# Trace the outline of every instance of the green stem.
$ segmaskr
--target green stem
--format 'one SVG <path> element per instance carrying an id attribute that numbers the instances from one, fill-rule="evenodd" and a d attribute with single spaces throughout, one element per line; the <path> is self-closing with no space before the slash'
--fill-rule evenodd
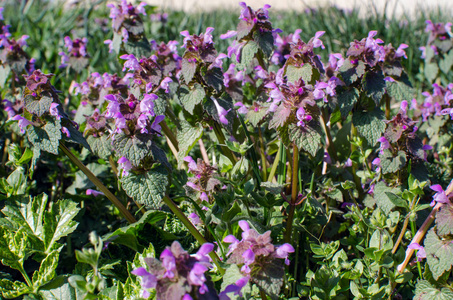
<path id="1" fill-rule="evenodd" d="M 225 145 L 225 137 L 218 123 L 214 122 L 213 127 L 214 131 L 219 143 L 221 148 L 224 155 L 228 157 L 233 164 L 234 164 L 238 161 L 237 160 L 232 151 L 226 146 Z"/>
<path id="2" fill-rule="evenodd" d="M 137 221 L 134 217 L 123 205 L 102 183 L 75 155 L 60 141 L 60 148 L 65 154 L 88 178 L 100 191 L 104 193 L 104 194 L 119 210 L 127 220 L 130 223 L 134 223 Z"/>
<path id="3" fill-rule="evenodd" d="M 291 194 L 290 209 L 286 225 L 285 237 L 284 238 L 285 243 L 290 243 L 292 234 L 292 226 L 295 210 L 298 194 L 298 164 L 299 152 L 297 146 L 293 144 L 293 154 L 292 165 L 291 172 L 292 170 L 291 183 Z"/>
<path id="4" fill-rule="evenodd" d="M 422 239 L 425 235 L 430 226 L 434 220 L 437 212 L 440 208 L 444 206 L 444 203 L 437 203 L 420 228 L 415 235 L 411 242 L 412 243 L 416 243 L 420 244 L 420 243 Z M 406 253 L 405 259 L 399 266 L 398 264 L 397 271 L 400 273 L 402 273 L 406 267 L 410 260 L 415 250 L 407 248 Z M 447 196 L 451 194 L 453 191 L 453 180 L 452 180 L 447 188 L 445 192 Z"/>
<path id="5" fill-rule="evenodd" d="M 263 178 L 267 178 L 267 169 L 266 162 L 267 162 L 265 154 L 265 147 L 264 140 L 262 134 L 261 127 L 258 127 L 259 137 L 260 142 L 261 146 L 260 156 L 261 156 L 262 177 Z"/>
<path id="6" fill-rule="evenodd" d="M 321 112 L 320 122 L 326 135 L 326 149 L 330 156 L 332 160 L 332 163 L 335 163 L 338 159 L 334 143 L 333 142 L 331 134 L 330 129 L 327 125 L 327 112 L 324 108 Z"/>
<path id="7" fill-rule="evenodd" d="M 168 126 L 165 120 L 158 124 L 160 124 L 165 135 L 171 142 L 176 150 L 177 151 L 179 151 L 179 147 L 178 142 L 175 136 L 171 130 Z"/>
<path id="8" fill-rule="evenodd" d="M 21 263 L 21 269 L 19 270 L 22 275 L 24 278 L 26 282 L 29 287 L 33 287 L 33 284 L 27 273 L 25 271 Z"/>
<path id="9" fill-rule="evenodd" d="M 164 202 L 172 211 L 201 245 L 202 245 L 208 242 L 207 241 L 195 227 L 186 216 L 174 202 L 166 195 L 163 199 Z M 219 261 L 221 260 L 213 250 L 209 255 L 214 263 L 217 267 L 222 275 L 224 274 L 225 270 L 221 267 Z"/>
<path id="10" fill-rule="evenodd" d="M 270 172 L 268 178 L 267 176 L 267 181 L 271 181 L 274 179 L 275 173 L 279 164 L 282 148 L 282 144 L 283 144 L 280 140 L 278 151 L 276 155 Z"/>

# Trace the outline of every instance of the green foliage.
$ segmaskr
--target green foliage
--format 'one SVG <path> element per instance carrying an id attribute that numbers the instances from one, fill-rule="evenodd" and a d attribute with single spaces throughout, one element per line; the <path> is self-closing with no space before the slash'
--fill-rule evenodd
<path id="1" fill-rule="evenodd" d="M 452 240 L 448 238 L 441 239 L 436 233 L 434 229 L 431 229 L 427 234 L 425 241 L 425 246 L 427 263 L 434 278 L 436 280 L 446 272 L 450 270 L 453 264 L 453 247 Z"/>
<path id="2" fill-rule="evenodd" d="M 57 155 L 58 153 L 59 142 L 61 138 L 61 125 L 59 120 L 55 120 L 53 121 L 49 121 L 42 127 L 29 126 L 27 129 L 28 140 L 32 143 L 35 148 L 49 152 L 49 153 Z"/>
<path id="3" fill-rule="evenodd" d="M 377 142 L 377 140 L 381 137 L 385 130 L 386 126 L 385 122 L 383 120 L 385 119 L 384 112 L 379 109 L 380 108 L 375 108 L 374 110 L 366 112 L 367 111 L 360 111 L 354 112 L 352 120 L 353 123 L 357 128 L 358 133 L 365 138 L 370 146 L 374 146 Z"/>

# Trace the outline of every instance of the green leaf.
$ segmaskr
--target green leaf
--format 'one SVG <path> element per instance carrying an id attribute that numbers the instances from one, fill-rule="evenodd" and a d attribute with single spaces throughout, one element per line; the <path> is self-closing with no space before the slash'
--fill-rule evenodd
<path id="1" fill-rule="evenodd" d="M 255 42 L 256 42 L 258 46 L 263 52 L 267 59 L 271 54 L 274 49 L 274 39 L 271 31 L 267 31 L 261 32 L 260 30 L 256 30 L 253 34 L 253 38 Z"/>
<path id="2" fill-rule="evenodd" d="M 7 64 L 6 66 L 0 65 L 0 87 L 3 88 L 5 87 L 5 84 L 10 74 L 11 69 L 10 68 Z"/>
<path id="3" fill-rule="evenodd" d="M 393 246 L 393 242 L 391 237 L 387 230 L 376 229 L 373 233 L 370 239 L 369 247 L 371 248 L 375 248 L 379 250 L 391 250 Z"/>
<path id="4" fill-rule="evenodd" d="M 65 276 L 59 276 L 52 280 L 51 282 L 40 288 L 39 293 L 44 299 L 49 300 L 82 300 L 83 298 L 80 292 L 76 291 L 68 282 L 68 278 Z"/>
<path id="5" fill-rule="evenodd" d="M 187 53 L 189 54 L 185 54 L 182 60 L 181 67 L 181 72 L 183 76 L 183 78 L 186 84 L 190 84 L 189 83 L 193 78 L 195 74 L 197 67 L 197 62 L 196 64 L 197 57 L 192 55 L 191 53 Z"/>
<path id="6" fill-rule="evenodd" d="M 229 132 L 232 132 L 233 128 L 233 124 L 236 118 L 236 114 L 234 110 L 234 106 L 231 97 L 227 94 L 223 94 L 220 98 L 216 99 L 219 105 L 220 106 L 224 108 L 228 112 L 226 116 L 227 121 L 228 119 L 228 124 L 226 125 L 222 124 L 220 121 L 219 115 L 216 106 L 212 100 L 213 99 L 208 99 L 205 104 L 204 107 L 205 111 L 218 123 L 222 126 L 226 128 Z"/>
<path id="7" fill-rule="evenodd" d="M 108 135 L 103 135 L 99 137 L 90 136 L 86 139 L 91 148 L 94 153 L 95 154 L 99 157 L 105 160 L 108 160 L 108 158 L 111 154 L 113 150 L 113 147 L 110 140 Z"/>
<path id="8" fill-rule="evenodd" d="M 191 114 L 193 114 L 193 111 L 196 105 L 201 103 L 205 97 L 206 96 L 204 88 L 198 83 L 196 83 L 190 90 L 186 87 L 182 86 L 179 89 L 179 94 L 180 100 L 184 108 L 185 109 Z"/>
<path id="9" fill-rule="evenodd" d="M 399 196 L 389 192 L 385 192 L 385 193 L 391 202 L 397 207 L 401 207 L 405 208 L 409 210 L 409 206 L 408 202 Z"/>
<path id="10" fill-rule="evenodd" d="M 240 59 L 240 64 L 245 68 L 249 66 L 250 65 L 259 49 L 259 47 L 256 42 L 253 41 L 249 41 L 246 45 L 242 47 Z"/>
<path id="11" fill-rule="evenodd" d="M 59 140 L 61 139 L 61 125 L 59 120 L 55 120 L 55 123 L 48 121 L 44 127 L 28 126 L 26 130 L 29 140 L 35 147 L 48 152 L 52 154 L 58 155 Z"/>
<path id="12" fill-rule="evenodd" d="M 46 96 L 42 96 L 41 99 L 36 100 L 34 99 L 36 98 L 31 95 L 27 95 L 24 100 L 24 106 L 27 111 L 40 117 L 44 114 L 47 113 L 51 114 L 50 113 L 50 108 L 53 101 L 52 97 Z"/>
<path id="13" fill-rule="evenodd" d="M 377 72 L 367 72 L 365 75 L 363 83 L 363 88 L 366 93 L 366 95 L 372 98 L 378 107 L 381 100 L 385 93 L 385 89 L 386 85 L 385 82 L 384 77 L 381 71 Z"/>
<path id="14" fill-rule="evenodd" d="M 27 254 L 25 249 L 28 247 L 29 243 L 28 237 L 25 231 L 25 229 L 21 228 L 16 231 L 12 231 L 0 225 L 0 243 L 1 263 L 14 269 L 21 271 L 23 270 L 23 261 Z"/>
<path id="15" fill-rule="evenodd" d="M 68 64 L 75 72 L 80 73 L 86 69 L 89 63 L 89 59 L 86 57 L 77 57 L 71 56 L 70 55 Z"/>
<path id="16" fill-rule="evenodd" d="M 222 92 L 221 91 L 223 87 L 223 79 L 224 79 L 222 70 L 219 68 L 213 68 L 208 70 L 204 76 L 204 80 L 205 79 L 207 85 L 213 88 L 218 92 Z"/>
<path id="17" fill-rule="evenodd" d="M 27 286 L 25 283 L 18 281 L 13 282 L 9 280 L 5 279 L 1 279 L 0 282 L 0 291 L 2 294 L 4 298 L 9 299 L 15 298 L 28 293 L 32 291 L 32 288 Z"/>
<path id="18" fill-rule="evenodd" d="M 279 299 L 280 290 L 283 284 L 285 273 L 283 260 L 275 258 L 266 261 L 266 262 L 252 278 L 252 281 L 258 285 L 268 295 L 273 299 Z"/>
<path id="19" fill-rule="evenodd" d="M 144 204 L 154 209 L 159 209 L 161 206 L 161 202 L 165 194 L 168 183 L 168 172 L 162 165 L 143 174 L 137 174 L 131 173 L 127 176 L 122 177 L 121 180 L 122 187 L 125 191 L 127 195 L 131 197 L 140 204 Z"/>
<path id="20" fill-rule="evenodd" d="M 59 239 L 68 235 L 74 231 L 77 227 L 78 223 L 73 220 L 78 213 L 80 209 L 75 202 L 68 200 L 59 200 L 58 202 L 52 203 L 48 211 L 44 212 L 43 223 L 43 235 L 42 239 L 44 243 L 45 253 L 49 254 L 53 250 L 59 247 L 59 244 L 56 244 Z"/>
<path id="21" fill-rule="evenodd" d="M 406 100 L 410 100 L 414 98 L 414 90 L 411 85 L 409 81 L 410 80 L 405 80 L 401 81 L 400 80 L 393 82 L 387 81 L 386 84 L 386 88 L 389 95 L 393 98 L 398 101 Z"/>
<path id="22" fill-rule="evenodd" d="M 185 120 L 180 120 L 180 124 L 181 126 L 180 130 L 178 130 L 176 138 L 177 138 L 179 147 L 178 158 L 178 168 L 182 166 L 183 162 L 183 158 L 187 156 L 189 152 L 194 146 L 201 137 L 203 133 L 203 127 L 198 122 L 195 127 Z"/>
<path id="23" fill-rule="evenodd" d="M 439 68 L 437 64 L 435 63 L 427 63 L 425 66 L 424 70 L 424 74 L 426 78 L 430 83 L 434 82 L 434 81 L 437 77 L 438 71 L 439 73 Z"/>
<path id="24" fill-rule="evenodd" d="M 439 63 L 439 66 L 442 72 L 443 72 L 446 74 L 448 74 L 451 70 L 453 66 L 453 49 L 451 49 L 444 57 Z"/>
<path id="25" fill-rule="evenodd" d="M 414 300 L 449 300 L 453 299 L 453 291 L 450 289 L 446 287 L 442 288 L 443 289 L 438 289 L 433 286 L 426 280 L 419 280 L 416 285 Z"/>
<path id="26" fill-rule="evenodd" d="M 162 220 L 166 219 L 167 213 L 160 211 L 156 211 L 148 210 L 137 222 L 124 227 L 122 227 L 107 235 L 103 237 L 103 241 L 111 241 L 115 243 L 124 245 L 131 248 L 135 251 L 139 252 L 144 251 L 137 241 L 138 232 L 143 229 L 146 224 L 154 224 Z"/>
<path id="27" fill-rule="evenodd" d="M 426 236 L 424 243 L 427 258 L 427 262 L 430 269 L 435 280 L 438 280 L 445 272 L 450 270 L 453 264 L 453 244 L 451 239 L 440 239 L 433 227 Z"/>
<path id="28" fill-rule="evenodd" d="M 66 136 L 66 134 L 62 137 L 67 141 L 72 142 L 81 145 L 87 149 L 91 152 L 92 152 L 92 150 L 86 139 L 84 137 L 82 133 L 70 122 L 66 119 L 63 119 L 63 126 L 68 129 L 69 133 L 69 137 Z"/>
<path id="29" fill-rule="evenodd" d="M 386 149 L 379 155 L 382 172 L 384 174 L 394 173 L 402 169 L 406 164 L 406 153 L 403 151 L 399 151 L 396 157 L 393 157 L 392 153 L 388 150 Z"/>
<path id="30" fill-rule="evenodd" d="M 359 61 L 357 66 L 353 65 L 350 61 L 349 59 L 346 59 L 344 63 L 339 69 L 339 71 L 346 85 L 349 86 L 355 82 L 365 74 L 365 64 L 361 61 Z"/>
<path id="31" fill-rule="evenodd" d="M 27 147 L 22 155 L 19 160 L 17 160 L 16 164 L 19 165 L 27 164 L 33 157 L 33 151 L 28 148 Z"/>
<path id="32" fill-rule="evenodd" d="M 297 147 L 306 151 L 315 157 L 317 151 L 322 145 L 322 137 L 320 129 L 317 123 L 313 121 L 311 121 L 303 127 L 299 126 L 295 124 L 290 124 L 289 129 L 289 137 L 290 141 L 294 142 Z"/>
<path id="33" fill-rule="evenodd" d="M 93 183 L 89 179 L 81 170 L 75 171 L 75 178 L 70 186 L 66 189 L 66 193 L 74 195 L 78 194 L 81 190 L 85 191 L 86 189 L 95 187 Z M 85 165 L 95 176 L 101 180 L 107 176 L 111 171 L 108 165 L 104 164 L 92 163 Z"/>
<path id="34" fill-rule="evenodd" d="M 437 234 L 441 236 L 449 235 L 453 234 L 453 207 L 449 201 L 445 206 L 441 207 L 436 216 Z"/>
<path id="35" fill-rule="evenodd" d="M 149 136 L 150 135 L 136 134 L 133 136 L 129 136 L 123 133 L 115 135 L 115 139 L 113 142 L 113 146 L 120 156 L 124 156 L 130 161 L 133 166 L 139 166 L 142 160 L 147 156 L 151 150 L 152 142 Z"/>
<path id="36" fill-rule="evenodd" d="M 58 264 L 59 256 L 59 251 L 57 250 L 53 250 L 55 251 L 50 252 L 47 256 L 41 263 L 39 270 L 34 272 L 32 282 L 33 280 L 33 285 L 36 289 L 43 285 L 51 281 L 56 275 L 55 271 Z"/>
<path id="37" fill-rule="evenodd" d="M 227 269 L 226 267 L 225 273 L 222 279 L 221 291 L 225 290 L 225 288 L 229 285 L 235 284 L 237 280 L 238 280 L 244 277 L 240 271 L 239 267 L 234 264 L 230 264 Z M 240 290 L 243 295 L 245 299 L 251 299 L 250 295 L 252 291 L 250 282 L 249 282 Z M 228 297 L 233 300 L 238 300 L 242 298 L 232 293 L 227 293 Z"/>
<path id="38" fill-rule="evenodd" d="M 354 112 L 352 120 L 354 125 L 357 129 L 358 133 L 365 138 L 370 146 L 374 146 L 382 135 L 386 129 L 386 125 L 384 121 L 385 117 L 384 112 L 379 109 L 380 108 L 376 108 L 372 111 L 360 111 Z"/>
<path id="39" fill-rule="evenodd" d="M 359 91 L 355 88 L 349 89 L 339 88 L 337 92 L 337 97 L 340 110 L 342 118 L 347 117 L 352 110 L 354 106 L 357 102 L 360 96 Z"/>
<path id="40" fill-rule="evenodd" d="M 389 214 L 391 210 L 395 207 L 395 204 L 390 199 L 388 195 L 388 193 L 393 194 L 399 194 L 400 192 L 399 190 L 395 188 L 387 187 L 385 183 L 383 182 L 377 182 L 374 188 L 374 198 L 378 207 L 387 215 Z"/>
<path id="41" fill-rule="evenodd" d="M 313 68 L 309 63 L 305 64 L 301 67 L 296 67 L 292 65 L 288 65 L 285 71 L 285 75 L 287 76 L 289 82 L 295 82 L 301 79 L 307 84 L 311 82 L 313 74 Z"/>
<path id="42" fill-rule="evenodd" d="M 151 54 L 151 46 L 149 42 L 146 38 L 142 38 L 142 39 L 138 41 L 134 41 L 130 40 L 126 43 L 124 45 L 125 51 L 129 54 L 134 54 L 134 56 L 138 59 L 142 58 L 143 57 L 149 57 Z"/>

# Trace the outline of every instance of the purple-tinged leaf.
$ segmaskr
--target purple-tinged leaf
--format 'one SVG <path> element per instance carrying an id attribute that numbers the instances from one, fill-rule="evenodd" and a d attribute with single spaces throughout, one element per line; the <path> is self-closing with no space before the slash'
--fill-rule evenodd
<path id="1" fill-rule="evenodd" d="M 433 227 L 427 234 L 424 243 L 424 245 L 427 257 L 427 262 L 430 269 L 435 280 L 438 280 L 445 272 L 450 270 L 453 264 L 453 244 L 451 238 L 440 238 L 436 233 Z"/>
<path id="2" fill-rule="evenodd" d="M 453 233 L 453 207 L 450 201 L 445 206 L 441 207 L 436 216 L 437 234 L 441 236 L 452 235 Z"/>

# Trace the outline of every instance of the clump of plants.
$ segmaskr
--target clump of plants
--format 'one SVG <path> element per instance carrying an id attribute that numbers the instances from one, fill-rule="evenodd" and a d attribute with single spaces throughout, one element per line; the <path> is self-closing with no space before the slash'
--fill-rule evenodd
<path id="1" fill-rule="evenodd" d="M 271 6 L 255 9 L 242 2 L 237 27 L 222 33 L 211 27 L 182 31 L 178 40 L 154 40 L 147 33 L 148 22 L 159 22 L 159 28 L 169 27 L 168 16 L 154 14 L 154 9 L 124 1 L 108 4 L 109 19 L 98 19 L 101 41 L 76 29 L 62 39 L 58 59 L 62 63 L 50 73 L 32 58 L 35 49 L 26 45 L 26 36 L 14 39 L 0 9 L 0 80 L 3 109 L 2 126 L 3 155 L 0 185 L 1 209 L 0 238 L 0 291 L 4 298 L 59 299 L 352 299 L 448 299 L 453 297 L 451 270 L 453 246 L 452 157 L 453 83 L 449 82 L 453 73 L 451 24 L 427 22 L 428 44 L 424 49 L 424 68 L 418 77 L 433 84 L 433 92 L 415 90 L 403 66 L 412 42 L 395 45 L 382 40 L 374 29 L 339 52 L 329 53 L 323 38 L 328 29 L 316 32 L 308 39 L 301 38 L 301 29 L 288 34 L 273 26 Z M 89 64 L 101 52 L 92 52 L 91 43 L 110 52 L 111 66 L 119 66 L 117 73 Z M 214 34 L 230 46 L 218 49 Z M 96 8 L 86 9 L 86 18 Z"/>

